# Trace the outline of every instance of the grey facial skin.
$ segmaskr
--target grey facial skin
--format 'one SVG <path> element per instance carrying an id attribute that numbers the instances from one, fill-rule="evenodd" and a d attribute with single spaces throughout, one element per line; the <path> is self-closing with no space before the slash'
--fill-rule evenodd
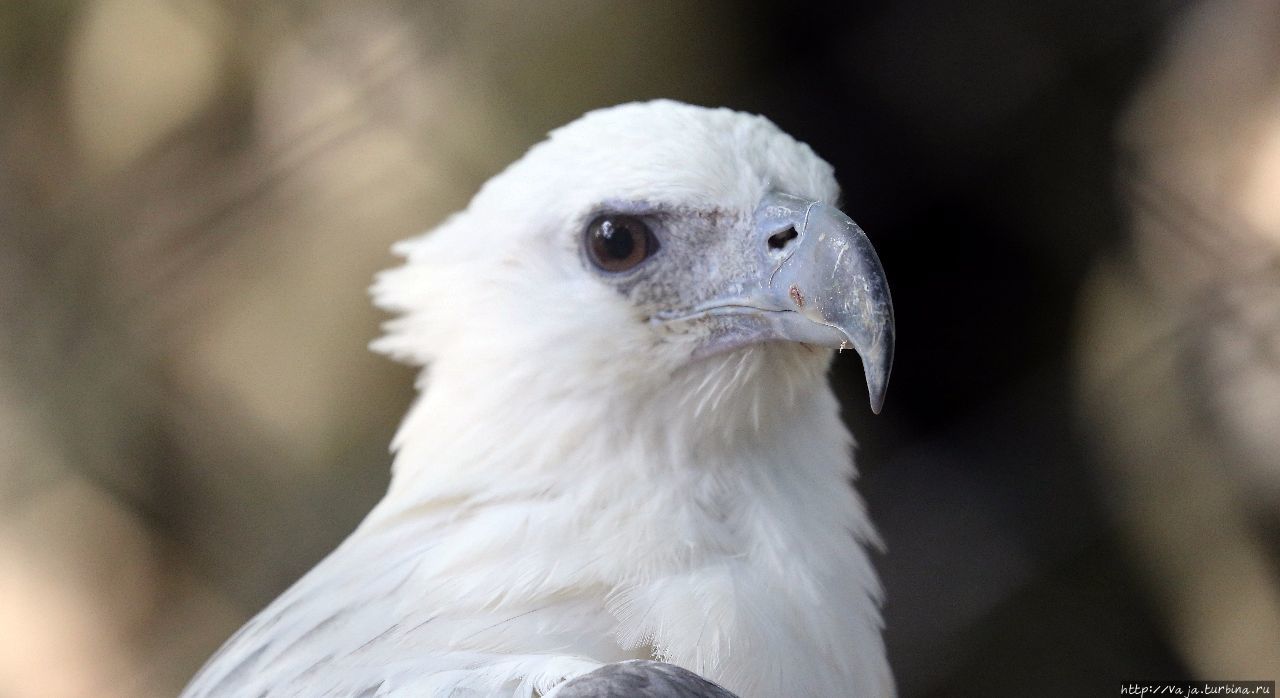
<path id="1" fill-rule="evenodd" d="M 892 299 L 881 263 L 867 236 L 850 218 L 832 206 L 775 191 L 765 196 L 748 221 L 722 212 L 644 211 L 631 206 L 615 211 L 642 216 L 652 227 L 662 247 L 656 255 L 627 273 L 606 276 L 662 333 L 700 336 L 692 358 L 712 356 L 763 341 L 792 341 L 840 350 L 853 348 L 862 359 L 872 412 L 880 413 L 891 370 L 895 338 Z"/>

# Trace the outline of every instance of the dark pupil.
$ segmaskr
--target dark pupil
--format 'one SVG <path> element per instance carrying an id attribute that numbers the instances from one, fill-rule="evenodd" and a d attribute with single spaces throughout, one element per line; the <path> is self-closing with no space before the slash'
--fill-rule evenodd
<path id="1" fill-rule="evenodd" d="M 617 224 L 611 221 L 603 221 L 599 233 L 601 245 L 605 258 L 613 260 L 625 260 L 631 255 L 635 247 L 635 240 L 632 231 L 624 224 Z"/>

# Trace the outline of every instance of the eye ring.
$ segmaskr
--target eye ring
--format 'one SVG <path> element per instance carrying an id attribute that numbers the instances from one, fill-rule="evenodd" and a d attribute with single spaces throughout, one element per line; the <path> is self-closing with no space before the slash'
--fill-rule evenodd
<path id="1" fill-rule="evenodd" d="M 587 227 L 584 242 L 587 255 L 593 264 L 605 272 L 618 273 L 631 270 L 653 255 L 658 249 L 659 245 L 649 226 L 639 217 L 618 214 L 607 214 L 596 217 Z"/>

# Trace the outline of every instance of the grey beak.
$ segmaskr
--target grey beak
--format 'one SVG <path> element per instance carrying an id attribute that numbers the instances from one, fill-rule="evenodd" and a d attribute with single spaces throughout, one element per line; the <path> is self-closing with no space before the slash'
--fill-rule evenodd
<path id="1" fill-rule="evenodd" d="M 853 348 L 861 358 L 873 413 L 881 411 L 892 366 L 895 337 L 894 315 L 889 287 L 879 258 L 867 236 L 852 219 L 830 205 L 775 192 L 765 197 L 756 211 L 756 227 L 773 261 L 772 272 L 759 291 L 768 297 L 761 306 L 792 310 L 777 317 L 774 326 L 781 338 L 840 349 Z"/>

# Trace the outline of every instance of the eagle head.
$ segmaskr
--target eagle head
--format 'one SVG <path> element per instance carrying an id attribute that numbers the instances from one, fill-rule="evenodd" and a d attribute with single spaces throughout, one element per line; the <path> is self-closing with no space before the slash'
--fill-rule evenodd
<path id="1" fill-rule="evenodd" d="M 833 349 L 854 349 L 862 356 L 872 409 L 879 412 L 891 367 L 894 338 L 892 303 L 881 265 L 864 232 L 834 206 L 839 191 L 831 166 L 762 116 L 656 100 L 595 111 L 559 129 L 483 187 L 467 207 L 430 233 L 396 247 L 408 264 L 380 275 L 373 294 L 382 307 L 401 314 L 374 347 L 410 363 L 431 364 L 432 381 L 461 374 L 480 384 L 500 372 L 540 400 L 581 396 L 627 403 L 600 406 L 624 417 L 628 409 L 672 410 L 686 404 L 698 414 L 725 413 L 736 427 L 748 416 L 759 424 L 763 401 L 785 402 L 801 383 L 821 383 Z"/>

